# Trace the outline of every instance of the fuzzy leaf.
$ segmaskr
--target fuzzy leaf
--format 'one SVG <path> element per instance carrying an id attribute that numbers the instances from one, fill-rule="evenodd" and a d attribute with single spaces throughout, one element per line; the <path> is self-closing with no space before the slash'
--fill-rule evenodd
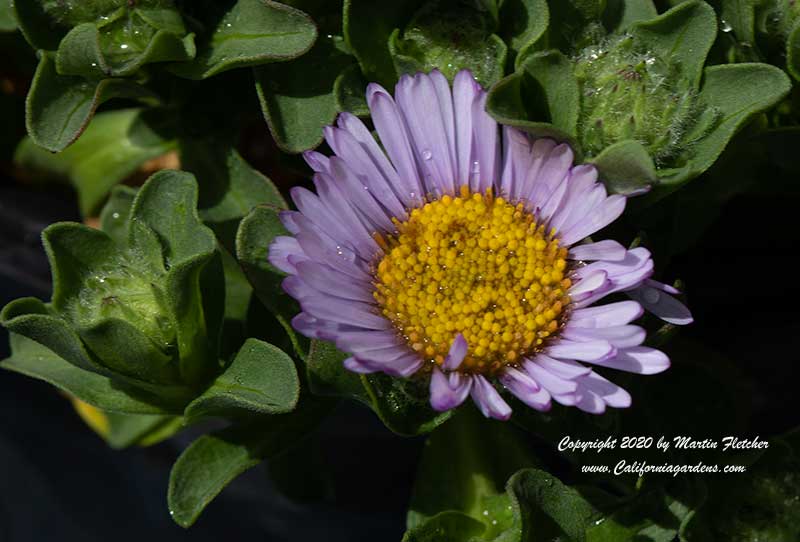
<path id="1" fill-rule="evenodd" d="M 605 28 L 612 32 L 620 33 L 626 30 L 634 23 L 651 19 L 658 16 L 658 12 L 652 0 L 607 0 L 606 7 L 603 16 L 603 21 Z"/>
<path id="2" fill-rule="evenodd" d="M 286 202 L 270 179 L 250 166 L 232 146 L 221 144 L 219 140 L 214 138 L 193 139 L 184 137 L 181 142 L 181 161 L 183 169 L 193 173 L 204 180 L 200 185 L 199 204 L 199 213 L 204 222 L 212 228 L 225 246 L 233 250 L 234 240 L 240 221 L 258 204 L 270 204 L 282 208 L 286 208 Z"/>
<path id="3" fill-rule="evenodd" d="M 173 466 L 170 477 L 168 493 L 168 506 L 173 519 L 183 527 L 191 526 L 210 502 L 237 476 L 261 462 L 290 448 L 308 434 L 331 409 L 331 403 L 312 398 L 303 398 L 295 411 L 287 414 L 257 417 L 222 430 L 204 435 L 193 442 L 181 455 Z"/>
<path id="4" fill-rule="evenodd" d="M 128 231 L 130 211 L 134 201 L 137 191 L 136 189 L 122 185 L 112 188 L 108 201 L 104 206 L 99 217 L 100 221 L 100 229 L 107 234 L 119 245 L 124 245 L 128 238 Z"/>
<path id="5" fill-rule="evenodd" d="M 10 336 L 12 355 L 0 363 L 0 367 L 44 381 L 78 398 L 87 403 L 106 411 L 139 414 L 160 414 L 166 411 L 150 402 L 129 394 L 121 387 L 106 376 L 83 370 L 66 361 L 51 350 L 29 338 L 12 332 Z"/>
<path id="6" fill-rule="evenodd" d="M 300 390 L 298 376 L 292 359 L 277 347 L 250 337 L 244 344 L 232 362 L 204 393 L 187 406 L 185 416 L 189 421 L 204 417 L 223 416 L 231 417 L 243 413 L 278 414 L 289 412 L 297 405 Z"/>
<path id="7" fill-rule="evenodd" d="M 143 100 L 157 103 L 152 93 L 131 81 L 122 79 L 104 79 L 97 81 L 89 81 L 81 77 L 59 75 L 55 69 L 55 63 L 49 54 L 43 52 L 26 101 L 26 123 L 29 135 L 36 144 L 50 151 L 59 152 L 75 141 L 85 130 L 99 105 L 112 97 L 123 97 Z"/>
<path id="8" fill-rule="evenodd" d="M 552 540 L 560 540 L 564 537 L 572 542 L 585 542 L 584 531 L 598 515 L 596 509 L 575 489 L 565 485 L 552 475 L 544 471 L 533 469 L 527 469 L 518 472 L 509 479 L 506 488 L 515 517 L 511 533 L 519 533 L 519 538 L 515 538 L 516 534 L 509 539 L 515 541 L 548 542 Z"/>
<path id="9" fill-rule="evenodd" d="M 334 92 L 335 82 L 345 68 L 353 64 L 354 59 L 340 50 L 333 41 L 342 39 L 340 37 L 319 39 L 311 51 L 299 58 L 289 62 L 264 66 L 255 70 L 256 88 L 264 116 L 273 137 L 281 149 L 287 152 L 296 153 L 316 147 L 323 140 L 322 128 L 333 123 L 339 110 Z"/>
<path id="10" fill-rule="evenodd" d="M 291 324 L 291 320 L 299 311 L 299 307 L 295 301 L 282 290 L 280 283 L 285 275 L 270 265 L 268 261 L 269 245 L 276 236 L 288 234 L 279 219 L 278 214 L 281 209 L 268 205 L 257 206 L 241 221 L 236 240 L 236 255 L 258 298 L 277 319 L 288 335 L 298 356 L 305 359 L 308 344 L 305 338 L 296 333 Z"/>
<path id="11" fill-rule="evenodd" d="M 644 147 L 639 142 L 632 140 L 625 140 L 612 145 L 603 150 L 599 155 L 591 160 L 597 167 L 602 180 L 610 192 L 628 195 L 647 190 L 658 181 L 655 165 Z"/>
<path id="12" fill-rule="evenodd" d="M 500 123 L 517 127 L 539 137 L 552 137 L 558 140 L 574 143 L 573 139 L 576 133 L 580 99 L 577 81 L 573 75 L 571 62 L 559 51 L 548 51 L 529 56 L 514 74 L 507 76 L 490 89 L 487 101 L 487 111 Z"/>
<path id="13" fill-rule="evenodd" d="M 704 83 L 699 99 L 701 104 L 719 111 L 717 120 L 712 130 L 695 142 L 689 162 L 682 170 L 661 174 L 661 184 L 668 185 L 662 190 L 658 190 L 652 197 L 656 198 L 670 192 L 681 184 L 705 171 L 714 163 L 736 132 L 757 113 L 764 111 L 775 105 L 787 95 L 791 87 L 790 81 L 782 70 L 769 65 L 753 63 L 731 65 L 711 66 L 706 69 Z"/>
<path id="14" fill-rule="evenodd" d="M 536 466 L 537 462 L 521 437 L 519 430 L 508 423 L 485 419 L 474 408 L 463 408 L 446 423 L 437 428 L 428 438 L 418 470 L 407 518 L 407 527 L 412 528 L 431 520 L 438 514 L 447 510 L 459 511 L 479 521 L 486 521 L 486 499 L 500 493 L 509 477 L 521 468 Z M 446 469 L 441 466 L 445 464 L 449 465 Z"/>
<path id="15" fill-rule="evenodd" d="M 360 68 L 356 63 L 344 69 L 337 78 L 334 84 L 334 94 L 336 102 L 336 107 L 338 111 L 346 111 L 358 116 L 366 117 L 370 115 L 366 100 L 366 89 L 368 84 L 361 73 Z"/>
<path id="16" fill-rule="evenodd" d="M 630 31 L 640 43 L 645 44 L 656 56 L 674 61 L 690 84 L 696 88 L 701 76 L 706 57 L 715 39 L 717 26 L 715 12 L 707 3 L 697 0 L 689 0 L 653 19 L 636 23 L 630 27 Z"/>
<path id="17" fill-rule="evenodd" d="M 357 59 L 367 80 L 379 82 L 387 88 L 392 88 L 398 79 L 389 49 L 389 37 L 395 29 L 404 26 L 421 2 L 417 0 L 398 0 L 390 2 L 375 2 L 371 0 L 345 0 L 343 11 L 343 29 L 345 41 Z"/>
<path id="18" fill-rule="evenodd" d="M 82 214 L 87 217 L 96 212 L 112 187 L 127 177 L 146 161 L 162 155 L 175 148 L 176 143 L 169 129 L 155 119 L 153 114 L 139 109 L 125 109 L 100 113 L 92 119 L 82 137 L 71 146 L 59 153 L 53 154 L 35 145 L 30 138 L 23 139 L 15 153 L 15 162 L 26 168 L 69 179 L 77 191 Z"/>
<path id="19" fill-rule="evenodd" d="M 795 80 L 800 80 L 800 24 L 796 24 L 790 33 L 787 39 L 786 60 L 787 70 Z"/>
<path id="20" fill-rule="evenodd" d="M 231 69 L 289 60 L 298 57 L 310 49 L 317 36 L 316 28 L 313 22 L 305 13 L 289 6 L 268 0 L 239 0 L 218 19 L 210 35 L 198 38 L 197 57 L 192 61 L 172 65 L 170 70 L 177 75 L 191 79 L 204 79 Z"/>
<path id="21" fill-rule="evenodd" d="M 521 63 L 534 48 L 547 29 L 549 18 L 549 10 L 546 0 L 505 0 L 500 11 L 500 29 L 499 33 L 508 44 L 510 56 L 514 59 L 514 66 L 518 67 Z"/>
<path id="22" fill-rule="evenodd" d="M 425 522 L 407 531 L 401 541 L 406 542 L 471 542 L 484 532 L 485 528 L 481 522 L 465 514 L 454 511 L 447 511 L 434 516 Z"/>
<path id="23" fill-rule="evenodd" d="M 428 383 L 426 379 L 405 380 L 397 379 L 381 373 L 376 373 L 368 375 L 362 375 L 361 379 L 366 390 L 372 408 L 387 427 L 395 433 L 404 436 L 414 436 L 429 433 L 452 416 L 453 411 L 441 412 L 434 411 L 430 406 L 429 401 L 430 396 Z"/>
<path id="24" fill-rule="evenodd" d="M 317 395 L 349 398 L 358 400 L 366 404 L 370 404 L 360 376 L 344 368 L 343 362 L 347 355 L 338 350 L 334 345 L 326 341 L 312 340 L 306 362 L 308 381 L 310 390 Z"/>

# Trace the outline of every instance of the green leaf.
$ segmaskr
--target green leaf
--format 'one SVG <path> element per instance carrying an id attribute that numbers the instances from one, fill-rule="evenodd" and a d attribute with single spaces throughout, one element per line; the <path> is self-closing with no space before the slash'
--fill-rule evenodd
<path id="1" fill-rule="evenodd" d="M 55 69 L 55 63 L 49 54 L 43 52 L 26 101 L 26 123 L 28 132 L 34 143 L 48 150 L 55 152 L 61 151 L 76 140 L 85 130 L 99 105 L 111 98 L 116 97 L 139 99 L 155 103 L 154 95 L 148 90 L 128 80 L 120 79 L 104 79 L 97 81 L 89 81 L 81 77 L 59 75 Z"/>
<path id="2" fill-rule="evenodd" d="M 13 4 L 11 0 L 0 0 L 0 32 L 10 32 L 16 30 L 17 25 L 14 13 Z"/>
<path id="3" fill-rule="evenodd" d="M 509 424 L 483 418 L 474 408 L 462 408 L 450 420 L 439 427 L 429 436 L 419 465 L 407 519 L 408 528 L 413 528 L 434 518 L 437 514 L 449 510 L 461 512 L 479 521 L 486 521 L 486 499 L 501 493 L 507 480 L 519 469 L 536 466 L 538 462 L 517 429 Z"/>
<path id="4" fill-rule="evenodd" d="M 289 412 L 294 409 L 299 398 L 300 384 L 293 360 L 285 353 L 269 343 L 250 338 L 244 344 L 232 362 L 204 393 L 187 406 L 185 415 L 188 420 L 217 416 L 222 417 L 245 413 L 278 414 Z"/>
<path id="5" fill-rule="evenodd" d="M 420 4 L 420 0 L 398 0 L 390 2 L 375 2 L 371 0 L 345 0 L 343 10 L 343 29 L 345 41 L 357 59 L 367 80 L 378 82 L 387 88 L 392 88 L 398 79 L 389 49 L 389 37 L 396 28 L 403 27 Z"/>
<path id="6" fill-rule="evenodd" d="M 275 237 L 288 234 L 280 221 L 278 214 L 282 209 L 268 205 L 262 205 L 255 208 L 241 221 L 236 240 L 236 255 L 258 298 L 277 319 L 289 337 L 298 356 L 302 358 L 306 358 L 307 340 L 295 332 L 291 325 L 291 320 L 299 311 L 299 307 L 295 301 L 282 290 L 280 283 L 285 275 L 270 265 L 268 261 L 269 246 Z"/>
<path id="7" fill-rule="evenodd" d="M 529 56 L 514 74 L 507 76 L 490 89 L 487 101 L 487 112 L 500 123 L 519 128 L 539 137 L 551 137 L 557 140 L 570 142 L 575 148 L 574 139 L 576 132 L 580 102 L 578 84 L 572 72 L 572 65 L 568 58 L 558 51 L 548 51 Z"/>
<path id="8" fill-rule="evenodd" d="M 626 30 L 634 23 L 651 19 L 658 16 L 658 12 L 652 0 L 607 0 L 605 10 L 603 14 L 603 25 L 611 32 L 620 33 Z"/>
<path id="9" fill-rule="evenodd" d="M 694 484 L 686 479 L 679 479 L 665 488 L 658 487 L 652 490 L 643 489 L 631 499 L 629 503 L 619 508 L 608 516 L 590 526 L 586 532 L 586 542 L 636 542 L 643 539 L 652 542 L 672 542 L 678 534 L 682 524 L 690 518 L 694 511 L 705 498 L 705 490 L 703 485 Z"/>
<path id="10" fill-rule="evenodd" d="M 715 12 L 707 3 L 697 0 L 690 0 L 682 3 L 656 18 L 631 24 L 630 31 L 638 42 L 645 45 L 656 56 L 676 63 L 683 76 L 687 78 L 691 86 L 695 88 L 700 80 L 706 57 L 715 39 L 717 26 Z"/>
<path id="11" fill-rule="evenodd" d="M 62 75 L 74 75 L 92 78 L 105 76 L 122 77 L 133 75 L 145 64 L 153 62 L 180 61 L 191 60 L 196 54 L 193 34 L 184 37 L 185 32 L 179 14 L 175 13 L 180 24 L 177 33 L 154 28 L 142 16 L 137 9 L 130 11 L 125 9 L 125 14 L 108 22 L 100 27 L 92 21 L 78 25 L 68 32 L 59 45 L 56 58 L 57 71 Z"/>
<path id="12" fill-rule="evenodd" d="M 286 414 L 258 417 L 200 437 L 184 451 L 173 466 L 169 481 L 168 500 L 170 513 L 175 521 L 183 527 L 191 526 L 210 502 L 236 477 L 253 466 L 290 448 L 307 435 L 331 409 L 331 403 L 310 398 L 302 398 L 296 411 Z"/>
<path id="13" fill-rule="evenodd" d="M 70 27 L 62 21 L 53 18 L 46 12 L 43 0 L 14 0 L 12 4 L 20 30 L 33 49 L 55 51 L 58 47 L 59 43 Z"/>
<path id="14" fill-rule="evenodd" d="M 61 358 L 51 350 L 35 341 L 13 332 L 10 335 L 12 355 L 0 363 L 0 367 L 44 381 L 74 396 L 87 403 L 106 411 L 139 414 L 163 414 L 165 410 L 147 400 L 141 399 L 134 395 L 127 393 L 126 389 L 106 376 L 81 369 Z"/>
<path id="15" fill-rule="evenodd" d="M 469 69 L 473 75 L 485 88 L 503 77 L 507 48 L 503 40 L 493 33 L 495 23 L 489 14 L 475 5 L 456 0 L 437 0 L 423 4 L 402 32 L 398 28 L 389 37 L 389 48 L 398 74 L 411 74 L 439 69 L 451 82 L 459 70 Z"/>
<path id="16" fill-rule="evenodd" d="M 505 0 L 500 11 L 500 29 L 499 33 L 509 46 L 510 55 L 514 60 L 514 64 L 517 68 L 521 63 L 534 48 L 547 29 L 549 21 L 549 10 L 546 0 Z"/>
<path id="17" fill-rule="evenodd" d="M 80 329 L 79 334 L 84 343 L 109 371 L 147 382 L 174 384 L 180 383 L 178 368 L 172 362 L 172 357 L 165 352 L 149 337 L 132 324 L 124 320 L 112 317 L 100 320 Z"/>
<path id="18" fill-rule="evenodd" d="M 766 110 L 778 103 L 787 95 L 791 87 L 790 81 L 782 70 L 765 64 L 752 63 L 731 65 L 711 66 L 706 69 L 704 84 L 699 97 L 700 103 L 708 108 L 716 108 L 719 112 L 717 121 L 712 130 L 694 143 L 689 163 L 680 170 L 660 175 L 662 184 L 671 185 L 651 196 L 655 198 L 665 195 L 681 184 L 707 170 L 716 160 L 735 133 L 749 120 L 758 113 Z"/>
<path id="19" fill-rule="evenodd" d="M 355 61 L 351 56 L 343 53 L 335 42 L 342 39 L 338 36 L 331 38 L 321 38 L 309 52 L 300 58 L 289 62 L 263 66 L 255 70 L 256 88 L 263 113 L 272 135 L 279 147 L 286 152 L 295 153 L 316 147 L 323 139 L 323 127 L 332 124 L 339 112 L 334 91 L 335 82 L 342 72 Z"/>
<path id="20" fill-rule="evenodd" d="M 647 151 L 642 144 L 634 140 L 624 140 L 606 147 L 599 155 L 590 160 L 598 167 L 600 177 L 610 192 L 629 195 L 645 190 L 658 182 L 658 178 L 655 166 Z"/>
<path id="21" fill-rule="evenodd" d="M 597 510 L 575 489 L 565 485 L 551 474 L 544 471 L 533 469 L 524 469 L 511 476 L 506 486 L 515 518 L 511 533 L 515 533 L 509 540 L 515 540 L 535 542 L 545 542 L 564 539 L 577 542 L 585 542 L 584 532 L 598 516 Z"/>
<path id="22" fill-rule="evenodd" d="M 380 373 L 360 376 L 373 409 L 386 426 L 392 431 L 403 436 L 414 436 L 428 433 L 451 417 L 454 411 L 438 412 L 433 410 L 429 403 L 430 396 L 428 379 L 400 379 Z"/>
<path id="23" fill-rule="evenodd" d="M 476 537 L 482 534 L 485 530 L 483 523 L 465 514 L 454 511 L 447 511 L 439 514 L 419 525 L 408 530 L 403 537 L 403 542 L 467 542 L 474 541 Z"/>
<path id="24" fill-rule="evenodd" d="M 191 79 L 204 79 L 231 69 L 289 60 L 298 57 L 309 50 L 317 37 L 316 27 L 311 19 L 303 12 L 280 3 L 267 0 L 239 0 L 217 20 L 209 35 L 198 37 L 197 57 L 189 62 L 171 65 L 170 70 L 177 75 Z"/>
<path id="25" fill-rule="evenodd" d="M 108 201 L 104 206 L 99 217 L 100 225 L 100 229 L 110 236 L 117 245 L 124 245 L 128 238 L 128 230 L 130 211 L 134 201 L 137 191 L 136 189 L 122 185 L 114 187 L 111 191 Z"/>
<path id="26" fill-rule="evenodd" d="M 240 221 L 258 204 L 269 204 L 286 209 L 286 202 L 270 179 L 250 166 L 233 147 L 221 143 L 218 138 L 186 138 L 181 139 L 181 163 L 184 170 L 194 173 L 204 181 L 200 184 L 199 205 L 199 213 L 203 221 L 213 229 L 222 243 L 232 251 L 234 247 L 235 237 Z"/>
<path id="27" fill-rule="evenodd" d="M 71 146 L 59 153 L 53 154 L 36 145 L 30 138 L 24 139 L 17 148 L 14 159 L 17 164 L 30 169 L 69 179 L 78 192 L 81 211 L 84 216 L 91 216 L 107 196 L 111 188 L 137 170 L 144 162 L 162 155 L 175 148 L 176 143 L 170 130 L 155 118 L 153 112 L 136 109 L 124 109 L 100 113 L 92 119 L 82 137 Z"/>
<path id="28" fill-rule="evenodd" d="M 344 69 L 334 83 L 334 89 L 333 91 L 336 103 L 336 109 L 339 111 L 347 111 L 355 115 L 365 117 L 370 114 L 366 100 L 366 89 L 368 84 L 362 74 L 359 65 L 354 64 Z"/>
<path id="29" fill-rule="evenodd" d="M 163 256 L 168 269 L 187 262 L 199 255 L 208 255 L 214 252 L 216 245 L 216 239 L 212 231 L 203 224 L 197 211 L 198 189 L 194 176 L 189 173 L 170 170 L 162 170 L 150 177 L 145 185 L 138 192 L 131 211 L 131 221 L 140 221 L 154 231 L 163 245 Z"/>
<path id="30" fill-rule="evenodd" d="M 787 38 L 786 58 L 787 70 L 795 80 L 800 80 L 800 24 L 796 24 Z"/>
<path id="31" fill-rule="evenodd" d="M 133 446 L 150 446 L 172 436 L 184 427 L 182 418 L 177 416 L 161 415 L 143 415 L 100 411 L 107 421 L 108 427 L 106 433 L 101 435 L 113 449 L 123 449 Z"/>
<path id="32" fill-rule="evenodd" d="M 347 355 L 338 350 L 332 343 L 318 340 L 312 340 L 306 361 L 307 377 L 309 388 L 314 394 L 318 395 L 349 398 L 358 400 L 371 406 L 360 376 L 348 370 L 342 364 Z"/>

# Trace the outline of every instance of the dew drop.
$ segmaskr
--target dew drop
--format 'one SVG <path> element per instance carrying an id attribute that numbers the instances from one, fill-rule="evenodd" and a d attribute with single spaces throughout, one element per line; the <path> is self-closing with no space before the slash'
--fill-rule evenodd
<path id="1" fill-rule="evenodd" d="M 120 218 L 120 214 L 118 212 L 115 212 L 111 214 L 113 219 L 118 219 Z"/>
<path id="2" fill-rule="evenodd" d="M 423 159 L 427 161 L 432 159 L 432 152 L 428 149 L 424 149 L 421 154 Z"/>
<path id="3" fill-rule="evenodd" d="M 732 31 L 732 26 L 724 19 L 720 19 L 720 30 L 723 32 L 728 33 Z"/>
<path id="4" fill-rule="evenodd" d="M 484 516 L 488 516 L 489 514 L 489 513 L 488 509 L 482 512 Z"/>
<path id="5" fill-rule="evenodd" d="M 122 44 L 121 43 L 120 48 L 124 50 L 128 48 L 128 45 L 126 44 Z"/>

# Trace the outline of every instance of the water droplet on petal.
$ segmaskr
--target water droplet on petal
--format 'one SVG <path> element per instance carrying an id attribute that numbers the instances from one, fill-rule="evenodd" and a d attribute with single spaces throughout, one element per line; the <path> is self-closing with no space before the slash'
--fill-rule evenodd
<path id="1" fill-rule="evenodd" d="M 423 159 L 427 161 L 432 159 L 432 152 L 428 149 L 424 149 L 421 154 Z"/>

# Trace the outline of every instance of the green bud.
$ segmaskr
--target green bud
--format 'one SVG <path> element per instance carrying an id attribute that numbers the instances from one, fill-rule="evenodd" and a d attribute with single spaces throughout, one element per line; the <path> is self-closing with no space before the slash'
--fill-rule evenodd
<path id="1" fill-rule="evenodd" d="M 397 29 L 390 39 L 390 46 L 397 69 L 402 73 L 427 72 L 438 68 L 450 81 L 461 69 L 470 69 L 478 81 L 485 85 L 490 85 L 501 77 L 506 54 L 506 47 L 502 40 L 493 33 L 495 23 L 490 13 L 479 2 L 464 0 L 439 0 L 427 3 L 417 12 L 402 34 Z"/>
<path id="2" fill-rule="evenodd" d="M 111 215 L 104 211 L 102 224 L 105 231 L 74 223 L 56 223 L 44 230 L 43 239 L 53 273 L 53 296 L 50 305 L 31 299 L 16 300 L 5 308 L 0 319 L 9 330 L 37 342 L 77 368 L 105 376 L 135 391 L 148 394 L 146 401 L 180 408 L 220 373 L 218 338 L 224 310 L 224 279 L 214 234 L 199 220 L 196 208 L 198 193 L 196 182 L 190 174 L 174 171 L 162 171 L 152 176 L 133 198 L 129 192 L 117 190 L 110 203 Z"/>
<path id="3" fill-rule="evenodd" d="M 699 111 L 697 92 L 681 74 L 678 64 L 668 58 L 662 58 L 639 46 L 630 34 L 610 37 L 580 50 L 575 57 L 575 74 L 581 88 L 581 107 L 578 130 L 582 145 L 588 156 L 596 156 L 605 148 L 620 141 L 633 139 L 642 144 L 658 165 L 672 162 L 686 150 L 685 135 L 695 124 Z"/>

